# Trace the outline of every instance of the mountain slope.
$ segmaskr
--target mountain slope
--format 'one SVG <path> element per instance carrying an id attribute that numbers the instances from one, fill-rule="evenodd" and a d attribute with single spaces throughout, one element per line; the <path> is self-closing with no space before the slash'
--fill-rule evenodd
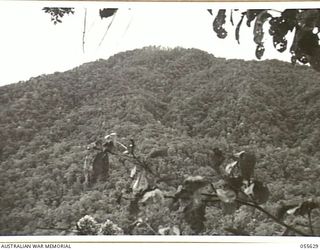
<path id="1" fill-rule="evenodd" d="M 210 155 L 215 147 L 221 148 L 229 159 L 232 153 L 247 148 L 255 150 L 258 160 L 256 175 L 267 183 L 272 192 L 271 201 L 276 204 L 280 201 L 319 195 L 320 155 L 318 150 L 320 143 L 319 119 L 320 115 L 320 95 L 319 74 L 306 67 L 296 67 L 274 60 L 261 62 L 221 59 L 195 49 L 180 49 L 166 50 L 151 47 L 140 50 L 124 52 L 107 59 L 85 64 L 70 71 L 35 77 L 28 81 L 0 87 L 0 164 L 1 174 L 0 181 L 1 201 L 0 234 L 53 234 L 58 232 L 43 231 L 43 227 L 55 228 L 72 226 L 82 215 L 91 214 L 99 218 L 112 218 L 122 226 L 127 222 L 123 218 L 124 208 L 114 210 L 116 194 L 126 187 L 129 166 L 123 166 L 115 157 L 111 157 L 111 177 L 107 183 L 97 185 L 90 189 L 84 189 L 82 168 L 86 152 L 86 145 L 110 132 L 117 132 L 122 142 L 128 145 L 130 137 L 135 140 L 139 154 L 145 158 L 153 149 L 167 146 L 170 152 L 164 161 L 152 162 L 163 177 L 173 176 L 172 187 L 177 187 L 186 175 L 217 175 L 211 166 Z M 253 229 L 251 234 L 268 234 L 269 230 Z M 212 233 L 212 225 L 208 222 L 208 234 Z M 219 229 L 213 228 L 220 233 L 224 233 Z"/>

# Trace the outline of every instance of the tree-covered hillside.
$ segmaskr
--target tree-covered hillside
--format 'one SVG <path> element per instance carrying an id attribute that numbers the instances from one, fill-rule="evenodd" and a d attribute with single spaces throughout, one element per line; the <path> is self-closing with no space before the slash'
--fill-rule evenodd
<path id="1" fill-rule="evenodd" d="M 231 214 L 229 208 L 220 203 L 204 207 L 204 216 L 194 217 L 204 225 L 192 226 L 188 219 L 181 220 L 181 210 L 172 208 L 172 197 L 178 187 L 190 176 L 201 176 L 215 185 L 221 181 L 213 156 L 218 147 L 225 157 L 221 169 L 232 163 L 233 154 L 243 150 L 254 152 L 256 159 L 254 178 L 266 184 L 270 193 L 269 200 L 260 206 L 275 216 L 283 204 L 319 197 L 320 193 L 320 97 L 319 73 L 304 66 L 295 66 L 274 60 L 261 62 L 221 59 L 195 49 L 164 49 L 150 47 L 142 49 L 124 52 L 107 59 L 85 64 L 67 72 L 35 77 L 26 82 L 21 82 L 0 88 L 0 211 L 0 235 L 68 234 L 75 228 L 78 221 L 86 215 L 92 216 L 99 224 L 109 219 L 116 224 L 127 234 L 155 234 L 162 228 L 178 228 L 181 234 L 227 235 L 232 234 L 267 235 L 287 235 L 286 228 L 272 220 L 262 212 L 247 206 L 237 207 Z M 156 188 L 165 194 L 164 202 L 141 206 L 139 211 L 132 212 L 132 180 L 129 174 L 136 164 L 115 154 L 109 154 L 109 176 L 106 181 L 86 185 L 83 168 L 89 144 L 113 132 L 117 133 L 117 140 L 128 147 L 134 141 L 136 155 L 142 165 L 146 163 L 157 176 Z M 299 216 L 289 212 L 283 220 L 303 232 L 320 235 L 320 210 L 314 209 L 308 215 L 312 216 L 312 228 L 307 214 Z M 163 155 L 151 157 L 152 153 L 160 149 L 165 149 Z M 133 225 L 137 219 L 145 223 Z"/>

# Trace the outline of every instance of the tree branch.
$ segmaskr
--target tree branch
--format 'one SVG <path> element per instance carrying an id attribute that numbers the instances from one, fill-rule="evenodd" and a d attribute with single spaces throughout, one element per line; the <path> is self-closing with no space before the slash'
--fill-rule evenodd
<path id="1" fill-rule="evenodd" d="M 260 206 L 256 204 L 251 203 L 241 200 L 237 199 L 235 200 L 241 204 L 253 207 L 267 215 L 267 216 L 273 220 L 277 223 L 296 233 L 303 236 L 308 236 L 308 235 L 297 229 L 283 222 L 273 215 Z"/>
<path id="2" fill-rule="evenodd" d="M 86 27 L 87 12 L 87 8 L 85 8 L 84 21 L 83 34 L 82 41 L 82 45 L 83 53 L 85 53 L 85 41 Z"/>
<path id="3" fill-rule="evenodd" d="M 283 222 L 273 215 L 260 206 L 260 205 L 244 201 L 240 199 L 236 199 L 235 201 L 243 205 L 246 205 L 254 208 L 262 212 L 277 223 L 298 234 L 304 236 L 308 236 L 308 235 L 297 229 Z M 213 202 L 220 201 L 221 201 L 216 194 L 201 193 L 201 195 L 208 197 L 215 198 L 217 199 L 212 200 Z"/>
<path id="4" fill-rule="evenodd" d="M 311 235 L 314 235 L 314 232 L 311 218 L 311 214 L 312 210 L 309 210 L 308 213 L 308 223 Z"/>
<path id="5" fill-rule="evenodd" d="M 101 46 L 110 28 L 115 18 L 116 14 L 117 13 L 113 14 L 113 16 L 108 26 L 107 27 L 107 28 L 98 46 L 98 48 Z"/>

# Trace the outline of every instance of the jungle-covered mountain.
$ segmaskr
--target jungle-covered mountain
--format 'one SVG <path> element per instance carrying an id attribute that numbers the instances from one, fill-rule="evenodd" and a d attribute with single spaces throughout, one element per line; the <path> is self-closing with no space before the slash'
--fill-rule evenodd
<path id="1" fill-rule="evenodd" d="M 177 188 L 187 176 L 206 176 L 218 182 L 217 174 L 212 165 L 211 152 L 218 147 L 225 155 L 224 166 L 231 161 L 232 154 L 242 150 L 252 150 L 257 158 L 255 177 L 265 183 L 270 191 L 270 198 L 264 207 L 273 214 L 278 206 L 284 202 L 320 196 L 320 74 L 305 66 L 295 66 L 275 60 L 263 61 L 226 60 L 195 49 L 161 49 L 154 46 L 116 54 L 107 60 L 100 60 L 85 64 L 66 72 L 34 77 L 27 81 L 0 87 L 0 235 L 13 235 L 67 234 L 84 215 L 90 215 L 100 222 L 110 219 L 123 229 L 132 222 L 127 211 L 129 198 L 119 199 L 119 195 L 131 185 L 130 172 L 132 164 L 120 161 L 116 156 L 110 155 L 110 174 L 107 181 L 96 183 L 88 188 L 83 185 L 83 166 L 88 144 L 113 132 L 117 133 L 119 141 L 127 146 L 132 138 L 136 146 L 136 154 L 146 159 L 153 150 L 166 147 L 169 154 L 150 160 L 150 165 L 164 178 L 170 179 L 170 184 L 159 182 L 159 188 L 169 192 Z M 236 228 L 252 235 L 280 235 L 285 229 L 255 209 L 243 207 L 231 214 L 224 213 L 218 206 L 206 207 L 205 228 L 200 234 L 209 235 L 227 235 L 226 228 Z M 156 230 L 177 221 L 177 212 L 170 212 L 166 205 L 156 205 L 144 210 L 139 216 L 147 219 L 150 226 Z M 305 230 L 308 217 L 290 217 L 288 222 Z M 313 211 L 314 233 L 319 234 L 320 212 Z M 133 234 L 153 234 L 147 226 L 134 229 Z M 180 226 L 181 234 L 193 234 L 183 222 Z"/>

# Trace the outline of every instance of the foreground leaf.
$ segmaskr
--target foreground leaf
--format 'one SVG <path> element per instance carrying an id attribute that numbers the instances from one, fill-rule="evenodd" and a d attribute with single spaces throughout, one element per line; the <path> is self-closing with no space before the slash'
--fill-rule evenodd
<path id="1" fill-rule="evenodd" d="M 222 201 L 226 203 L 230 203 L 234 202 L 237 197 L 236 193 L 232 190 L 228 189 L 227 190 L 221 189 L 217 189 L 216 191 L 218 198 Z"/>
<path id="2" fill-rule="evenodd" d="M 189 191 L 190 191 L 194 192 L 203 187 L 206 185 L 207 185 L 207 181 L 201 176 L 190 176 L 186 178 L 183 183 L 183 188 Z"/>
<path id="3" fill-rule="evenodd" d="M 234 156 L 238 157 L 238 165 L 243 179 L 248 181 L 252 178 L 254 174 L 254 170 L 256 162 L 256 157 L 254 153 L 252 152 L 250 152 L 242 151 Z"/>
<path id="4" fill-rule="evenodd" d="M 114 15 L 117 11 L 119 9 L 115 8 L 103 8 L 105 9 L 101 9 L 99 10 L 99 14 L 101 18 L 101 19 L 106 18 L 107 18 Z"/>
<path id="5" fill-rule="evenodd" d="M 213 28 L 219 38 L 225 38 L 227 36 L 227 32 L 223 27 L 226 21 L 226 10 L 224 9 L 220 9 L 215 19 L 214 20 L 213 24 Z"/>
<path id="6" fill-rule="evenodd" d="M 191 202 L 190 204 L 186 206 L 183 212 L 185 221 L 189 224 L 191 229 L 197 234 L 204 230 L 204 229 L 205 213 L 206 205 L 203 203 L 202 202 L 198 204 L 194 202 Z"/>
<path id="7" fill-rule="evenodd" d="M 264 23 L 269 19 L 267 18 L 273 17 L 267 12 L 269 11 L 265 10 L 262 12 L 258 14 L 260 15 L 257 16 L 253 31 L 254 38 L 254 42 L 257 44 L 261 44 L 263 40 L 264 34 L 263 27 Z"/>
<path id="8" fill-rule="evenodd" d="M 320 206 L 319 204 L 311 199 L 306 201 L 305 201 L 301 203 L 295 207 L 288 210 L 287 213 L 289 214 L 296 215 L 300 215 L 302 216 L 307 214 L 311 212 L 311 210 L 316 209 L 314 208 L 319 208 Z"/>
<path id="9" fill-rule="evenodd" d="M 242 24 L 244 18 L 244 14 L 242 14 L 241 18 L 238 24 L 237 25 L 235 32 L 235 36 L 238 43 L 239 45 L 240 43 L 240 28 Z"/>
<path id="10" fill-rule="evenodd" d="M 263 9 L 250 9 L 245 12 L 247 19 L 247 26 L 249 27 L 251 26 L 251 22 L 262 12 L 266 10 Z"/>
<path id="11" fill-rule="evenodd" d="M 246 191 L 249 197 L 250 195 L 254 201 L 258 204 L 262 204 L 268 201 L 270 194 L 270 192 L 268 188 L 262 182 L 258 181 L 254 181 L 247 189 Z"/>
<path id="12" fill-rule="evenodd" d="M 238 163 L 238 161 L 235 161 L 229 164 L 225 167 L 225 171 L 228 175 L 232 175 L 233 171 L 237 165 Z"/>
<path id="13" fill-rule="evenodd" d="M 163 204 L 164 200 L 164 195 L 162 191 L 158 189 L 156 189 L 145 193 L 140 201 L 140 202 L 145 203 L 148 201 L 156 202 L 160 202 L 158 203 Z"/>
<path id="14" fill-rule="evenodd" d="M 148 188 L 148 180 L 147 180 L 145 171 L 141 171 L 138 175 L 136 179 L 137 180 L 134 180 L 132 188 L 134 194 L 144 191 Z"/>
<path id="15" fill-rule="evenodd" d="M 273 17 L 266 11 L 268 10 L 266 10 L 262 12 L 257 16 L 255 24 L 253 31 L 254 38 L 254 42 L 257 44 L 256 51 L 256 57 L 259 59 L 261 59 L 264 53 L 265 49 L 263 44 L 263 40 L 264 34 L 263 27 L 264 23 L 269 19 L 267 18 Z"/>

